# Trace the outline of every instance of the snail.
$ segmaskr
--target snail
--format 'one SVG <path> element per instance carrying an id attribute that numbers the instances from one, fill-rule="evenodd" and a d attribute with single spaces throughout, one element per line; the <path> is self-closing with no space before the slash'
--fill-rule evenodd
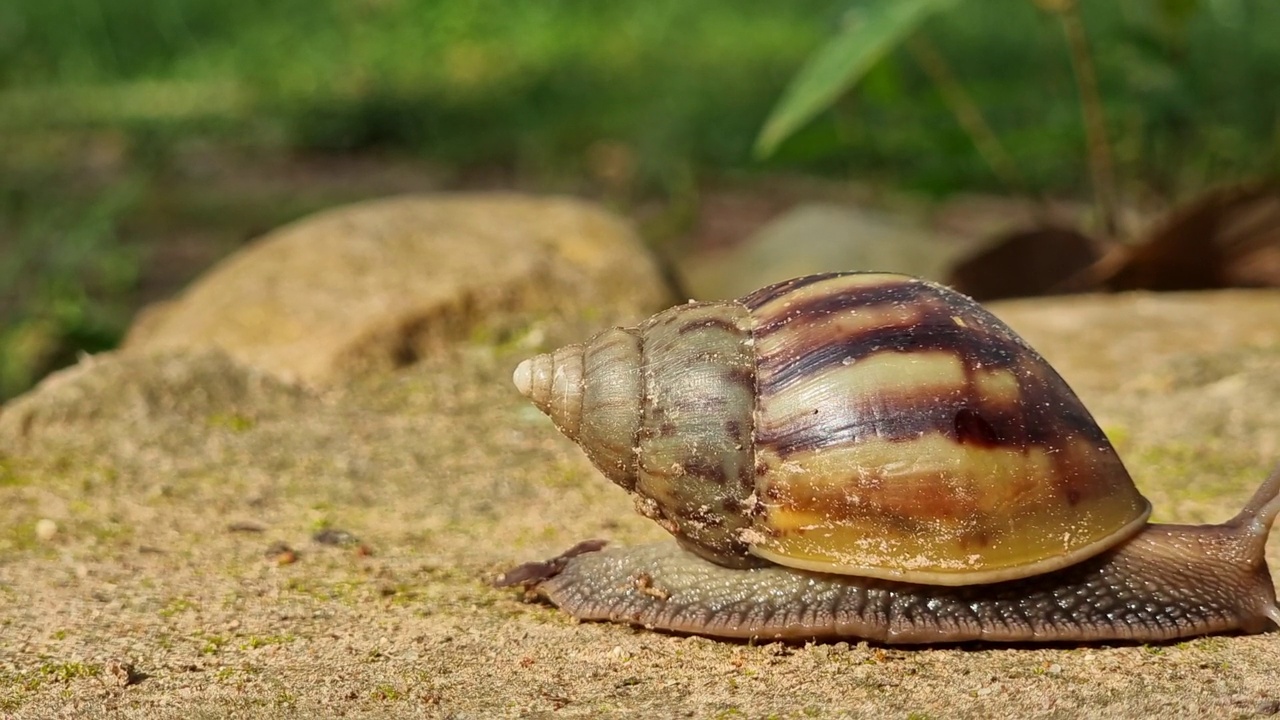
<path id="1" fill-rule="evenodd" d="M 587 341 L 523 361 L 514 372 L 514 385 L 580 447 L 601 472 L 633 495 L 637 510 L 666 529 L 677 541 L 620 549 L 590 540 L 549 561 L 522 564 L 497 579 L 498 586 L 521 586 L 580 619 L 612 621 L 678 633 L 730 638 L 787 639 L 856 638 L 889 643 L 1159 640 L 1231 631 L 1259 633 L 1280 622 L 1280 610 L 1263 552 L 1280 505 L 1280 469 L 1267 479 L 1239 514 L 1221 525 L 1148 524 L 1150 509 L 1104 433 L 1068 385 L 1021 337 L 970 298 L 928 281 L 884 273 L 835 273 L 794 278 L 727 302 L 693 302 L 661 312 L 636 327 L 610 329 Z"/>

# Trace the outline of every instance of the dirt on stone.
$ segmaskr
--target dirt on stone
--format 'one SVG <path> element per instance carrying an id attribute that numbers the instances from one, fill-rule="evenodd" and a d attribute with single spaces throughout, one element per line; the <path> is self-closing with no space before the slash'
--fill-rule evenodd
<path id="1" fill-rule="evenodd" d="M 1195 639 L 1169 645 L 886 647 L 851 641 L 813 644 L 740 643 L 667 635 L 611 624 L 584 624 L 490 582 L 513 564 L 549 557 L 588 537 L 633 544 L 665 536 L 509 385 L 513 365 L 544 346 L 536 333 L 497 344 L 463 340 L 451 353 L 323 389 L 298 387 L 211 350 L 97 356 L 53 378 L 0 413 L 0 717 L 709 717 L 1248 717 L 1274 714 L 1280 706 L 1280 633 Z M 1013 302 L 993 308 L 1036 346 L 1081 393 L 1164 521 L 1220 521 L 1233 514 L 1280 456 L 1280 292 L 1240 291 L 1172 296 L 1135 295 Z"/>

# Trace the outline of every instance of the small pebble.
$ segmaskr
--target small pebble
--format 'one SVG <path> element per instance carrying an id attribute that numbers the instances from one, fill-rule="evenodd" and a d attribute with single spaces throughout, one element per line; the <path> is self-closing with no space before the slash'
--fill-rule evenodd
<path id="1" fill-rule="evenodd" d="M 38 539 L 47 542 L 52 540 L 57 533 L 58 527 L 56 522 L 47 518 L 42 518 L 35 523 L 35 533 Z"/>
<path id="2" fill-rule="evenodd" d="M 109 683 L 113 683 L 119 687 L 126 687 L 137 682 L 141 677 L 137 672 L 132 664 L 125 660 L 119 659 L 113 659 L 104 664 L 104 680 Z"/>
<path id="3" fill-rule="evenodd" d="M 327 528 L 318 532 L 313 535 L 313 540 L 319 544 L 335 546 L 348 546 L 356 544 L 358 540 L 352 533 L 339 529 Z"/>
<path id="4" fill-rule="evenodd" d="M 279 541 L 274 543 L 268 548 L 264 554 L 267 559 L 273 561 L 279 565 L 287 565 L 295 563 L 298 559 L 296 551 L 290 547 L 286 542 Z"/>

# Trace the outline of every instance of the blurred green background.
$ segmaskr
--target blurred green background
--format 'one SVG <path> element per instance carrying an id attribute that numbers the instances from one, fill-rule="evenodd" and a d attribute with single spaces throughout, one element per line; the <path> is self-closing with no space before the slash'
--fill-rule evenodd
<path id="1" fill-rule="evenodd" d="M 957 192 L 1003 190 L 925 77 L 903 52 L 892 53 L 854 92 L 760 163 L 750 148 L 769 110 L 808 53 L 831 35 L 852 3 L 821 0 L 652 0 L 638 4 L 593 0 L 8 0 L 0 5 L 0 400 L 15 394 L 53 367 L 116 344 L 138 306 L 173 293 L 205 266 L 256 235 L 300 215 L 341 202 L 407 190 L 502 187 L 583 193 L 633 215 L 654 242 L 679 244 L 708 188 L 803 175 L 862 182 L 937 197 Z M 1237 178 L 1274 174 L 1280 163 L 1280 3 L 1268 0 L 1085 0 L 1081 6 L 1098 69 L 1121 180 L 1129 197 L 1173 198 Z M 1087 199 L 1088 169 L 1071 65 L 1059 25 L 1027 0 L 965 1 L 927 23 L 926 30 L 985 113 L 1036 190 Z"/>

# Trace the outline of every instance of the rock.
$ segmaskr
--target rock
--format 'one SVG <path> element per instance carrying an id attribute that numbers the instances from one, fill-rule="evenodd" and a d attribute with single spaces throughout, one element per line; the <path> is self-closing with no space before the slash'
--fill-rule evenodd
<path id="1" fill-rule="evenodd" d="M 28 441 L 103 439 L 117 434 L 116 441 L 134 441 L 149 433 L 178 424 L 242 426 L 262 417 L 297 413 L 312 400 L 305 390 L 238 363 L 219 350 L 193 352 L 171 351 L 132 356 L 114 352 L 93 356 L 49 376 L 29 392 L 5 405 L 0 415 L 0 450 L 16 454 L 29 449 Z"/>
<path id="2" fill-rule="evenodd" d="M 934 226 L 946 232 L 966 237 L 990 238 L 1048 224 L 1069 227 L 1086 227 L 1095 212 L 1092 203 L 1048 198 L 1036 199 L 1023 197 L 969 193 L 957 193 L 936 204 L 930 214 Z M 1134 215 L 1127 215 L 1122 217 L 1127 223 L 1135 223 L 1141 219 Z M 1121 212 L 1130 212 L 1127 207 Z"/>
<path id="3" fill-rule="evenodd" d="M 653 258 L 626 224 L 595 206 L 573 199 L 480 194 L 448 196 L 410 196 L 360 203 L 313 215 L 262 237 L 209 271 L 176 299 L 144 313 L 129 332 L 123 347 L 128 353 L 179 348 L 221 348 L 237 360 L 287 379 L 323 385 L 402 366 L 468 338 L 498 340 L 540 328 L 548 317 L 584 317 L 592 327 L 633 321 L 660 308 L 673 298 Z"/>
<path id="4" fill-rule="evenodd" d="M 1089 270 L 1102 255 L 1102 245 L 1091 238 L 1071 228 L 1042 226 L 1012 232 L 999 236 L 973 254 L 958 261 L 946 280 L 947 285 L 980 301 L 1092 291 L 1100 290 L 1101 286 Z"/>
<path id="5" fill-rule="evenodd" d="M 841 205 L 816 203 L 799 206 L 766 225 L 736 248 L 692 261 L 684 275 L 691 293 L 699 299 L 719 299 L 737 297 L 774 282 L 802 275 L 826 271 L 875 270 L 899 272 L 937 280 L 942 279 L 956 256 L 968 247 L 967 241 L 939 234 L 900 218 L 871 210 Z"/>
<path id="6" fill-rule="evenodd" d="M 36 537 L 41 541 L 48 542 L 54 539 L 58 531 L 57 523 L 53 520 L 48 518 L 41 518 L 35 524 L 34 529 Z"/>

